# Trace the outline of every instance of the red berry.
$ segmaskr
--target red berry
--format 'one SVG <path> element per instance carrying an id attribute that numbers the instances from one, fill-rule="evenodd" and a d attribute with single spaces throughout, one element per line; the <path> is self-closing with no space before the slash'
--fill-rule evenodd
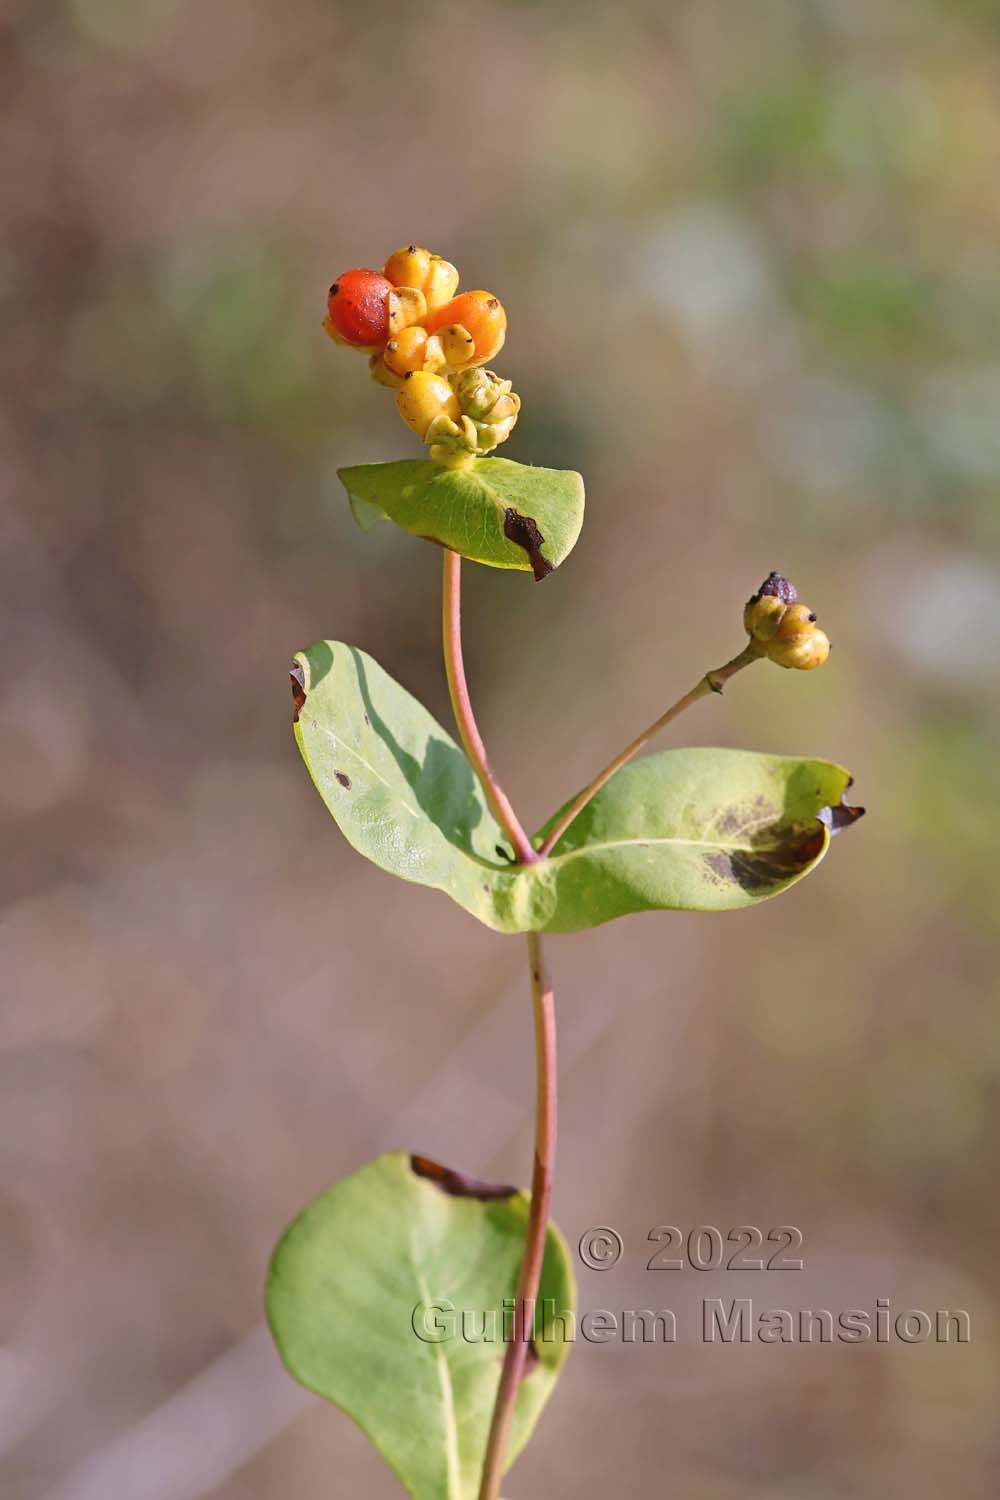
<path id="1" fill-rule="evenodd" d="M 389 295 L 393 289 L 391 283 L 381 274 L 371 269 L 357 268 L 343 273 L 331 287 L 327 303 L 329 320 L 335 335 L 351 346 L 369 349 L 382 349 L 389 336 Z"/>

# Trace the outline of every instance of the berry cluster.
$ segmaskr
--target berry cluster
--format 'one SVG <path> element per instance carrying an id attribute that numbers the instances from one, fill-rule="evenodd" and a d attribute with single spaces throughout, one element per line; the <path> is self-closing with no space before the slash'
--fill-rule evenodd
<path id="1" fill-rule="evenodd" d="M 794 585 L 780 574 L 773 571 L 747 603 L 744 612 L 744 625 L 758 654 L 784 667 L 805 670 L 813 669 L 825 663 L 831 648 L 829 639 L 816 623 L 816 615 L 805 605 L 798 602 Z"/>
<path id="2" fill-rule="evenodd" d="M 515 424 L 520 404 L 509 383 L 480 368 L 502 349 L 506 333 L 506 315 L 500 300 L 486 291 L 476 290 L 458 294 L 459 273 L 453 265 L 420 246 L 410 245 L 391 254 L 381 272 L 359 267 L 341 274 L 329 290 L 324 328 L 336 342 L 368 353 L 372 378 L 396 391 L 397 406 L 403 419 L 430 449 L 431 460 L 446 467 L 464 467 L 505 440 Z"/>

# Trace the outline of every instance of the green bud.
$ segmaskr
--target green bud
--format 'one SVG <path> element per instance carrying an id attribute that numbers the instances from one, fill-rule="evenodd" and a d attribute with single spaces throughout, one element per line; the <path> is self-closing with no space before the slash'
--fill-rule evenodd
<path id="1" fill-rule="evenodd" d="M 454 373 L 447 377 L 460 409 L 459 417 L 443 417 L 430 424 L 424 439 L 429 448 L 432 461 L 444 467 L 465 467 L 476 457 L 487 455 L 507 438 L 515 425 L 520 408 L 520 399 L 512 392 L 511 382 L 478 367 Z"/>
<path id="2" fill-rule="evenodd" d="M 492 414 L 500 399 L 511 397 L 512 381 L 502 379 L 492 372 L 480 367 L 460 371 L 451 378 L 451 383 L 463 412 L 476 420 L 483 421 L 495 420 Z M 520 403 L 515 398 L 515 413 Z"/>

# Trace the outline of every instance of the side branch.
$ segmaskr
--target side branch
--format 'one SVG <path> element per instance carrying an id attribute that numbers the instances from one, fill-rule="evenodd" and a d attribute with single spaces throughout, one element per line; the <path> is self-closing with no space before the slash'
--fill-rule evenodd
<path id="1" fill-rule="evenodd" d="M 548 855 L 571 824 L 601 788 L 657 734 L 690 706 L 713 692 L 721 693 L 726 682 L 741 669 L 760 658 L 760 653 L 752 642 L 737 656 L 720 668 L 710 671 L 688 692 L 681 697 L 610 762 L 580 793 L 562 814 L 539 848 L 539 853 L 543 858 Z"/>

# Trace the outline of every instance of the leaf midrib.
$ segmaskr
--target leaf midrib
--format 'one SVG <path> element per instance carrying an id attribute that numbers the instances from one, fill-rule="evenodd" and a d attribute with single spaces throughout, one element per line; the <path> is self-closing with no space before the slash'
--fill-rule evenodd
<path id="1" fill-rule="evenodd" d="M 438 1380 L 444 1417 L 445 1439 L 445 1454 L 447 1474 L 447 1500 L 461 1500 L 461 1468 L 453 1387 L 450 1369 L 442 1343 L 431 1343 L 424 1346 L 430 1349 Z M 407 1242 L 410 1262 L 423 1306 L 430 1305 L 432 1300 L 429 1286 L 421 1270 L 416 1257 L 411 1224 L 408 1231 Z"/>
<path id="2" fill-rule="evenodd" d="M 692 839 L 669 836 L 635 836 L 586 844 L 572 850 L 550 855 L 547 861 L 523 868 L 534 873 L 542 871 L 546 865 L 557 865 L 562 861 L 570 860 L 578 856 L 612 849 L 658 845 L 677 845 L 685 847 L 714 849 L 723 852 L 755 853 L 768 852 L 780 848 L 781 843 L 766 844 L 732 843 L 717 839 Z"/>

